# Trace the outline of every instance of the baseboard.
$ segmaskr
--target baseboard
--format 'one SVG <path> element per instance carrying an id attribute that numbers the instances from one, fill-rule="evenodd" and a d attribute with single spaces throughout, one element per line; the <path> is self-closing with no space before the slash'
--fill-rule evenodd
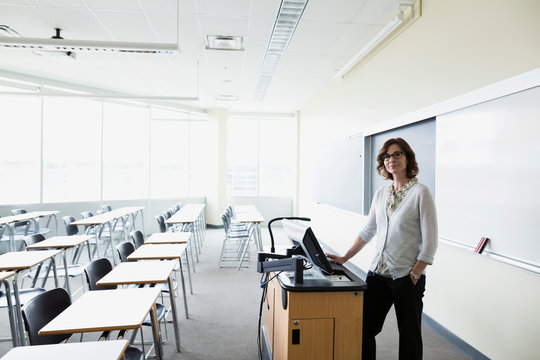
<path id="1" fill-rule="evenodd" d="M 223 225 L 216 225 L 210 224 L 206 224 L 206 228 L 213 229 L 222 229 L 223 227 Z"/>
<path id="2" fill-rule="evenodd" d="M 490 358 L 486 356 L 463 340 L 447 329 L 439 323 L 424 313 L 422 320 L 425 325 L 429 327 L 438 334 L 473 360 L 490 360 Z"/>

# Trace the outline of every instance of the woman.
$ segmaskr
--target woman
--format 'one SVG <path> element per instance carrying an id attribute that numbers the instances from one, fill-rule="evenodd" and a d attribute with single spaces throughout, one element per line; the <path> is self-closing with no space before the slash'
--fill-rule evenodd
<path id="1" fill-rule="evenodd" d="M 358 253 L 373 237 L 377 234 L 376 254 L 370 267 L 366 281 L 368 285 L 364 299 L 363 359 L 376 359 L 376 347 L 375 336 L 380 332 L 389 309 L 394 305 L 398 324 L 399 336 L 399 359 L 422 359 L 421 319 L 423 304 L 422 299 L 425 288 L 425 270 L 428 264 L 432 264 L 437 247 L 437 222 L 435 205 L 429 189 L 416 178 L 418 167 L 413 150 L 403 138 L 392 138 L 385 142 L 377 157 L 377 172 L 385 178 L 392 180 L 392 184 L 380 188 L 375 194 L 365 226 L 349 250 L 342 256 L 327 254 L 331 261 L 342 264 Z"/>

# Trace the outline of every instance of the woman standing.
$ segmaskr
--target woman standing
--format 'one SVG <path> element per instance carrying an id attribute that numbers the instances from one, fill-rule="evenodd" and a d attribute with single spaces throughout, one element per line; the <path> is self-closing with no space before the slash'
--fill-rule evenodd
<path id="1" fill-rule="evenodd" d="M 386 316 L 393 304 L 395 308 L 399 333 L 399 360 L 422 359 L 421 319 L 423 306 L 422 298 L 425 290 L 425 270 L 428 265 L 432 264 L 437 247 L 438 230 L 435 205 L 429 189 L 416 178 L 418 167 L 413 150 L 403 138 L 391 138 L 384 143 L 377 157 L 377 172 L 386 179 L 392 180 L 392 184 L 380 188 L 375 194 L 365 226 L 349 250 L 342 256 L 327 254 L 331 261 L 342 264 L 358 253 L 373 237 L 377 234 L 376 254 L 370 267 L 366 281 L 368 286 L 364 296 L 363 359 L 376 359 L 376 346 L 375 337 L 382 329 Z"/>

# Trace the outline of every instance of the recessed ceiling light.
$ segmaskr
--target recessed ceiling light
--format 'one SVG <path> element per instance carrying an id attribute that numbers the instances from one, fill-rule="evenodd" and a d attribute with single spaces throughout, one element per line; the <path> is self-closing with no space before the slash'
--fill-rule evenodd
<path id="1" fill-rule="evenodd" d="M 243 37 L 237 36 L 213 35 L 206 35 L 206 50 L 223 50 L 242 51 L 244 50 L 243 43 Z"/>
<path id="2" fill-rule="evenodd" d="M 215 96 L 215 100 L 224 101 L 237 101 L 239 100 L 239 96 L 237 95 L 224 94 L 220 94 Z"/>

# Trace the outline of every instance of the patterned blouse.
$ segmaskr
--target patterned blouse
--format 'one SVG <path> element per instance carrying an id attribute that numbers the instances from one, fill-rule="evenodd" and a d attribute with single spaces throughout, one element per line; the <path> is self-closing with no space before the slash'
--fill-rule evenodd
<path id="1" fill-rule="evenodd" d="M 386 209 L 387 217 L 390 218 L 397 208 L 400 203 L 405 197 L 408 192 L 414 185 L 418 183 L 417 177 L 413 177 L 409 182 L 398 191 L 394 191 L 393 184 L 390 184 L 388 188 L 388 196 L 386 202 Z M 380 256 L 375 272 L 379 275 L 386 277 L 391 277 L 388 267 L 385 262 L 384 255 L 384 251 Z"/>

